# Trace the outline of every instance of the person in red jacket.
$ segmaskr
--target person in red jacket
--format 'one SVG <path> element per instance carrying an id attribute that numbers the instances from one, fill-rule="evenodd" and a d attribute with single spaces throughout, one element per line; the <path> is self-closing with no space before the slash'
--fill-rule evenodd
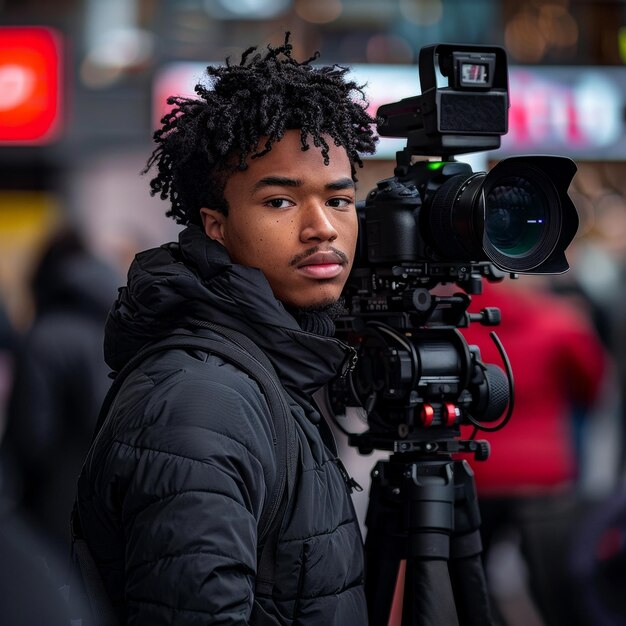
<path id="1" fill-rule="evenodd" d="M 566 587 L 566 566 L 568 534 L 576 508 L 577 452 L 575 444 L 573 415 L 575 411 L 589 411 L 601 391 L 607 364 L 603 347 L 586 315 L 570 301 L 537 287 L 537 278 L 524 277 L 517 281 L 507 281 L 495 285 L 485 282 L 482 295 L 473 296 L 469 311 L 477 312 L 486 307 L 498 307 L 502 315 L 501 324 L 495 329 L 511 362 L 515 384 L 515 403 L 512 418 L 504 429 L 491 433 L 479 433 L 480 438 L 489 439 L 492 453 L 486 462 L 473 462 L 482 518 L 481 529 L 486 556 L 495 541 L 512 531 L 517 538 L 528 569 L 528 584 L 534 600 L 546 624 L 576 623 L 565 615 L 569 603 L 563 597 Z M 462 331 L 469 345 L 479 345 L 483 362 L 500 364 L 501 359 L 488 333 L 494 329 L 475 323 Z M 463 434 L 469 437 L 470 428 Z"/>

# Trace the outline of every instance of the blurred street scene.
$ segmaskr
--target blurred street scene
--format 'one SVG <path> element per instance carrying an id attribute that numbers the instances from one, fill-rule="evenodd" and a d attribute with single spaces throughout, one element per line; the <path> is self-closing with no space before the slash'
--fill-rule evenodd
<path id="1" fill-rule="evenodd" d="M 476 171 L 487 171 L 502 158 L 521 154 L 569 156 L 579 167 L 569 192 L 581 218 L 578 234 L 566 254 L 572 269 L 564 275 L 520 278 L 486 285 L 469 310 L 498 306 L 504 318 L 497 332 L 509 354 L 517 384 L 516 410 L 508 427 L 490 435 L 492 458 L 474 466 L 483 521 L 484 565 L 501 626 L 609 626 L 626 623 L 626 602 L 622 590 L 626 575 L 626 59 L 626 0 L 0 0 L 0 473 L 0 552 L 14 555 L 0 558 L 0 623 L 7 624 L 57 623 L 57 589 L 66 583 L 69 518 L 77 478 L 109 380 L 102 356 L 103 322 L 136 252 L 176 239 L 178 226 L 165 216 L 165 203 L 149 194 L 148 179 L 140 174 L 152 149 L 152 133 L 171 95 L 191 95 L 207 64 L 237 59 L 248 46 L 283 42 L 285 31 L 291 31 L 295 57 L 308 57 L 320 49 L 324 63 L 349 64 L 364 87 L 372 108 L 420 93 L 417 59 L 421 46 L 443 42 L 505 46 L 509 62 L 509 131 L 498 150 L 458 156 Z M 359 173 L 359 200 L 382 179 L 392 176 L 402 139 L 383 138 L 378 152 Z M 346 466 L 365 490 L 353 496 L 364 534 L 371 468 L 383 452 L 361 457 L 337 431 Z M 479 345 L 484 362 L 502 364 L 486 329 L 477 324 L 463 330 L 468 343 Z M 39 606 L 18 592 L 29 584 L 38 587 Z M 28 602 L 49 621 L 19 610 Z M 12 577 L 15 558 L 27 574 Z"/>

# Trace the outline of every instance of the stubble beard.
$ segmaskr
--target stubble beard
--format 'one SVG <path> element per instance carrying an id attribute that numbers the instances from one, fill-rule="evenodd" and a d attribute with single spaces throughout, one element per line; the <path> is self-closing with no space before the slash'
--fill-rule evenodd
<path id="1" fill-rule="evenodd" d="M 305 307 L 294 307 L 291 311 L 298 317 L 303 314 L 326 314 L 333 320 L 347 313 L 345 302 L 345 298 L 342 296 L 337 299 L 328 300 L 328 301 Z"/>

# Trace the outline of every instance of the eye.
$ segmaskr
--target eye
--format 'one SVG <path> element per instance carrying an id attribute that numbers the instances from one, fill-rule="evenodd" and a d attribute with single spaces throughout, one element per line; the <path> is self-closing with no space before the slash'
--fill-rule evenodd
<path id="1" fill-rule="evenodd" d="M 331 207 L 336 208 L 350 208 L 354 204 L 354 200 L 352 198 L 336 197 L 328 200 L 326 204 Z"/>
<path id="2" fill-rule="evenodd" d="M 295 205 L 292 201 L 285 198 L 274 198 L 265 202 L 264 204 L 269 207 L 278 209 L 285 208 Z"/>

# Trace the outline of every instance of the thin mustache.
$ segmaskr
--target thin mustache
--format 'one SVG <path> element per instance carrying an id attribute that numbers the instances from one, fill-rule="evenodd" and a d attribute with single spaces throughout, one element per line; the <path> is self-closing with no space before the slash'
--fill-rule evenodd
<path id="1" fill-rule="evenodd" d="M 310 248 L 292 258 L 289 264 L 291 266 L 295 266 L 299 264 L 307 258 L 318 252 L 322 251 L 319 246 L 315 246 L 317 247 Z M 328 250 L 334 252 L 346 265 L 349 261 L 349 260 L 346 254 L 340 250 L 331 246 Z"/>

